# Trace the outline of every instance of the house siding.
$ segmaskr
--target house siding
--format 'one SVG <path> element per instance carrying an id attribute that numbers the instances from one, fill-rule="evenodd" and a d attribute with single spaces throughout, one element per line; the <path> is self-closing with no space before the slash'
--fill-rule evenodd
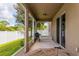
<path id="1" fill-rule="evenodd" d="M 64 4 L 62 7 L 56 14 L 52 20 L 52 35 L 55 42 L 57 38 L 56 35 L 56 19 L 62 15 L 64 12 L 66 15 L 66 20 L 65 23 L 66 21 L 65 26 L 65 44 L 66 48 L 65 46 L 66 49 L 71 51 L 75 53 L 76 52 L 76 48 L 79 48 L 79 35 L 78 37 L 79 33 L 79 4 L 75 3 L 77 4 L 73 3 L 75 4 Z"/>

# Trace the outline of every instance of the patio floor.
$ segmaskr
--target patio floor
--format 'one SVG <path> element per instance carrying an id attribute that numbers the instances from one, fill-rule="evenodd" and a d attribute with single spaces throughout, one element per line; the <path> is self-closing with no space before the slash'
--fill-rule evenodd
<path id="1" fill-rule="evenodd" d="M 52 48 L 60 46 L 51 39 L 52 38 L 46 37 L 42 37 L 39 43 L 39 41 L 38 41 L 33 45 L 30 51 L 32 51 L 42 48 Z"/>
<path id="2" fill-rule="evenodd" d="M 51 39 L 52 38 L 46 37 L 42 37 L 40 42 L 38 41 L 32 46 L 29 52 L 41 49 L 52 48 L 60 46 Z M 24 48 L 22 51 L 21 51 L 17 54 L 15 55 L 18 56 L 23 56 L 27 55 L 25 52 Z"/>
<path id="3" fill-rule="evenodd" d="M 57 49 L 53 47 L 59 47 L 59 45 L 52 40 L 52 39 L 48 37 L 43 37 L 45 38 L 42 38 L 40 42 L 38 41 L 33 45 L 28 53 L 25 53 L 24 49 L 17 54 L 15 55 L 18 56 L 58 56 L 56 55 L 66 56 L 70 54 L 68 53 L 66 53 L 66 51 L 62 49 Z"/>

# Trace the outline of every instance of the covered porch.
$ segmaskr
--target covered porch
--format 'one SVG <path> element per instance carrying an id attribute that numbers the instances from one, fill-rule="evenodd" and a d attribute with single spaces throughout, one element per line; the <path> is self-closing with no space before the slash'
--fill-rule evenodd
<path id="1" fill-rule="evenodd" d="M 62 56 L 66 56 L 77 55 L 75 54 L 74 54 L 65 48 L 66 44 L 65 46 L 65 35 L 64 37 L 65 34 L 64 29 L 61 29 L 65 27 L 66 26 L 62 24 L 66 23 L 64 22 L 65 16 L 64 18 L 65 14 L 64 13 L 66 12 L 62 11 L 64 12 L 60 15 L 62 15 L 62 17 L 61 19 L 58 15 L 59 19 L 58 17 L 57 20 L 62 19 L 61 21 L 63 21 L 59 24 L 57 25 L 60 25 L 60 30 L 58 26 L 57 28 L 58 28 L 57 32 L 58 30 L 57 34 L 56 34 L 55 31 L 56 33 L 56 29 L 53 28 L 55 28 L 57 24 L 56 24 L 53 22 L 55 21 L 51 19 L 55 18 L 55 16 L 62 7 L 64 4 L 60 3 L 43 4 L 37 3 L 39 4 L 32 4 L 28 3 L 30 4 L 22 4 L 23 8 L 24 6 L 25 16 L 25 41 L 24 48 L 15 55 L 18 56 L 47 56 L 45 55 L 50 56 L 59 56 L 57 55 Z M 38 23 L 42 23 L 40 22 L 51 22 L 50 26 L 49 27 L 49 35 L 44 37 L 42 35 L 40 43 L 39 41 L 36 41 L 34 44 L 34 34 L 37 30 L 37 28 L 36 28 Z M 32 28 L 33 26 L 32 32 L 33 30 L 33 35 L 32 42 L 29 42 L 29 38 L 28 40 L 29 36 L 27 35 L 29 35 L 28 31 L 29 25 L 28 27 L 29 23 L 29 13 L 34 19 L 32 25 L 33 25 Z M 54 27 L 54 23 L 55 25 Z M 53 33 L 54 33 L 55 33 L 54 35 Z M 57 35 L 57 37 L 55 36 Z"/>
<path id="2" fill-rule="evenodd" d="M 24 6 L 25 10 L 25 33 L 26 31 L 25 36 L 25 49 L 26 47 L 25 51 L 28 52 L 29 50 L 34 48 L 35 49 L 35 47 L 34 47 L 36 44 L 37 48 L 36 49 L 38 49 L 38 47 L 42 48 L 43 44 L 45 48 L 46 46 L 47 45 L 48 48 L 48 45 L 51 49 L 53 46 L 53 48 L 56 46 L 52 45 L 53 43 L 54 44 L 52 34 L 52 19 L 56 13 L 62 6 L 64 4 L 57 3 L 59 4 L 54 3 L 56 4 L 39 4 L 41 3 L 36 4 L 32 4 L 28 3 L 30 4 L 21 4 Z M 45 22 L 49 22 L 48 26 L 49 24 L 48 28 L 49 27 L 48 31 L 48 35 L 44 37 L 42 35 L 41 40 L 41 42 L 38 42 L 34 43 L 34 38 L 35 40 L 34 36 L 35 32 L 37 32 L 38 31 L 37 26 L 39 26 L 39 23 L 44 23 Z M 32 28 L 33 26 L 32 31 L 34 33 L 30 33 L 33 34 L 32 42 L 31 43 L 33 44 L 29 44 L 28 36 L 29 38 L 28 34 L 29 35 L 28 31 L 29 31 L 28 27 L 29 29 L 29 13 L 31 16 L 32 17 L 35 19 L 32 21 Z M 31 45 L 32 45 L 34 44 L 34 46 L 32 48 Z M 45 43 L 49 43 L 47 44 Z M 53 7 L 53 8 L 52 9 L 52 7 Z M 52 12 L 52 10 L 53 10 L 53 11 Z M 43 31 L 42 30 L 42 32 L 43 32 Z M 40 34 L 41 34 L 41 33 L 40 32 Z M 43 42 L 42 43 L 42 41 L 43 41 Z M 52 43 L 51 43 L 51 42 L 52 42 Z"/>

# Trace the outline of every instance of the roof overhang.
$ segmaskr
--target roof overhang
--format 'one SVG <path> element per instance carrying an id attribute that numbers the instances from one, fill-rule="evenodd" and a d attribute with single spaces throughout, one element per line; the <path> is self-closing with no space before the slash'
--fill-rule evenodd
<path id="1" fill-rule="evenodd" d="M 59 10 L 62 6 L 64 4 L 62 3 L 28 3 L 24 4 L 26 8 L 27 5 L 27 7 L 30 11 L 36 20 L 41 21 L 51 21 L 51 20 L 54 16 Z"/>

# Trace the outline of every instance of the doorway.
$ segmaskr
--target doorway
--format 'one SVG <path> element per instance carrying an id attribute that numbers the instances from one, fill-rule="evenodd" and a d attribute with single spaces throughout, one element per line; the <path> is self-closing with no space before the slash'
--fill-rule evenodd
<path id="1" fill-rule="evenodd" d="M 57 30 L 57 36 L 56 34 L 57 38 L 57 43 L 63 45 L 61 46 L 65 47 L 65 14 L 64 14 L 60 17 L 58 17 L 56 21 L 57 21 L 57 27 L 56 25 L 57 29 L 56 32 Z"/>
<path id="2" fill-rule="evenodd" d="M 61 17 L 61 44 L 64 48 L 65 46 L 65 15 L 64 13 Z"/>

